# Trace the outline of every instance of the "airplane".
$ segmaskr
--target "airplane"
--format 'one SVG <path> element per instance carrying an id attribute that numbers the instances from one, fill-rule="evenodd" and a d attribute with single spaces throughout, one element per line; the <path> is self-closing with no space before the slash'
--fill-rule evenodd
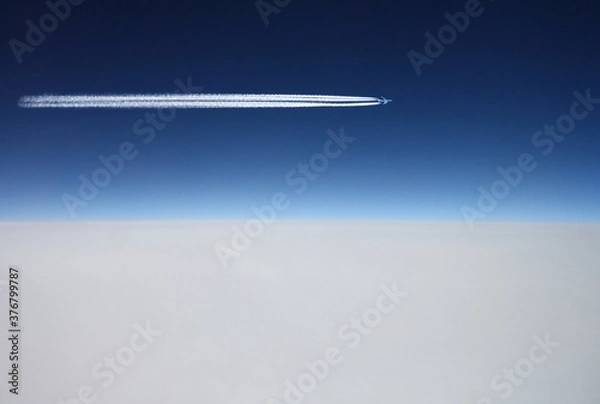
<path id="1" fill-rule="evenodd" d="M 379 97 L 378 100 L 380 104 L 384 105 L 388 103 L 394 101 L 391 99 L 387 99 L 384 97 Z"/>

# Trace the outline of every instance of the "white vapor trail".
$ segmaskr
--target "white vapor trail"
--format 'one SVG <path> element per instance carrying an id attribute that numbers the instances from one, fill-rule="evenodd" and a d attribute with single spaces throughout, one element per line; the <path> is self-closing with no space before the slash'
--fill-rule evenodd
<path id="1" fill-rule="evenodd" d="M 128 94 L 124 95 L 50 95 L 24 96 L 19 99 L 18 105 L 23 108 L 297 108 L 320 107 L 349 107 L 372 106 L 381 105 L 381 100 L 375 97 L 321 95 L 281 94 L 189 94 L 185 95 L 175 94 Z"/>

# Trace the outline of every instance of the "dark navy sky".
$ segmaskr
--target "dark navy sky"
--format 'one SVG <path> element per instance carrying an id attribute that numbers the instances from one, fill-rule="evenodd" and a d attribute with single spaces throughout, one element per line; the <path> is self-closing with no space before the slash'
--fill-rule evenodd
<path id="1" fill-rule="evenodd" d="M 291 204 L 278 217 L 290 219 L 357 219 L 464 220 L 465 205 L 480 212 L 479 220 L 532 220 L 596 222 L 600 219 L 600 104 L 575 107 L 578 114 L 588 113 L 560 143 L 543 134 L 532 143 L 534 133 L 571 111 L 574 91 L 600 98 L 600 40 L 599 7 L 597 1 L 481 1 L 481 15 L 471 18 L 469 26 L 417 75 L 407 55 L 410 49 L 425 55 L 426 31 L 435 35 L 448 22 L 443 14 L 464 11 L 465 1 L 337 1 L 293 0 L 265 24 L 252 1 L 202 2 L 116 1 L 85 0 L 37 46 L 18 63 L 9 43 L 12 38 L 25 42 L 28 18 L 36 25 L 49 8 L 41 1 L 12 2 L 2 15 L 2 126 L 0 130 L 0 220 L 195 219 L 251 218 L 253 206 L 269 204 L 274 193 L 285 192 Z M 292 93 L 393 97 L 394 102 L 384 106 L 355 108 L 231 110 L 181 110 L 146 144 L 133 125 L 152 110 L 83 110 L 19 109 L 16 102 L 21 95 L 51 93 L 169 93 L 177 90 L 175 80 L 188 81 L 209 93 Z M 302 192 L 285 178 L 290 171 L 324 149 L 329 131 L 339 132 L 356 139 Z M 113 155 L 125 141 L 133 143 L 137 154 L 87 202 L 79 194 L 81 180 L 103 166 L 97 157 Z M 531 155 L 537 165 L 497 200 L 497 205 L 484 211 L 478 204 L 482 186 L 487 193 L 501 177 L 496 168 L 514 166 L 525 152 Z M 67 194 L 86 203 L 69 211 L 63 202 Z"/>

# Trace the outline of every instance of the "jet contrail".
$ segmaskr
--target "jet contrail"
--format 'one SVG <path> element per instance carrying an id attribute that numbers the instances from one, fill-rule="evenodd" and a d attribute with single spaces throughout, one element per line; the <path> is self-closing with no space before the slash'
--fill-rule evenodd
<path id="1" fill-rule="evenodd" d="M 384 105 L 391 101 L 383 97 L 336 96 L 330 95 L 270 94 L 190 94 L 186 95 L 176 94 L 128 94 L 124 95 L 48 95 L 24 96 L 19 99 L 18 105 L 23 108 L 297 108 L 320 107 L 354 107 Z"/>

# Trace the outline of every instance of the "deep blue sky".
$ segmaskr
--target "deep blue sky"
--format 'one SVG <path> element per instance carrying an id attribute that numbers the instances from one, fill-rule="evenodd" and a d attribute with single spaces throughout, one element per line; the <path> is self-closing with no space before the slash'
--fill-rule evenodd
<path id="1" fill-rule="evenodd" d="M 464 10 L 465 1 L 336 1 L 294 0 L 264 26 L 253 1 L 229 2 L 85 1 L 71 12 L 19 65 L 8 43 L 12 37 L 24 42 L 28 18 L 37 23 L 48 10 L 43 1 L 16 1 L 3 11 L 1 30 L 5 45 L 0 55 L 2 74 L 0 149 L 0 220 L 71 220 L 62 198 L 65 193 L 78 197 L 79 175 L 89 177 L 101 166 L 97 156 L 114 154 L 123 142 L 132 141 L 139 153 L 87 206 L 76 209 L 75 220 L 120 219 L 220 219 L 252 217 L 251 206 L 267 204 L 274 193 L 284 191 L 292 203 L 279 217 L 290 219 L 359 219 L 462 220 L 461 206 L 477 207 L 480 185 L 487 189 L 500 177 L 495 168 L 514 165 L 521 154 L 530 153 L 538 163 L 484 220 L 533 220 L 597 222 L 600 218 L 600 103 L 546 156 L 532 144 L 533 133 L 570 111 L 575 90 L 600 98 L 600 40 L 599 9 L 596 1 L 559 2 L 502 0 L 480 2 L 484 10 L 418 77 L 407 56 L 411 49 L 424 54 L 425 31 L 436 33 L 447 21 L 443 14 Z M 23 94 L 62 93 L 173 93 L 176 79 L 186 81 L 188 77 L 205 92 L 303 93 L 389 97 L 395 101 L 385 106 L 341 109 L 182 110 L 146 145 L 132 127 L 148 110 L 46 110 L 18 109 L 16 100 Z M 328 130 L 339 131 L 357 139 L 300 195 L 284 180 L 289 171 L 323 149 Z"/>

